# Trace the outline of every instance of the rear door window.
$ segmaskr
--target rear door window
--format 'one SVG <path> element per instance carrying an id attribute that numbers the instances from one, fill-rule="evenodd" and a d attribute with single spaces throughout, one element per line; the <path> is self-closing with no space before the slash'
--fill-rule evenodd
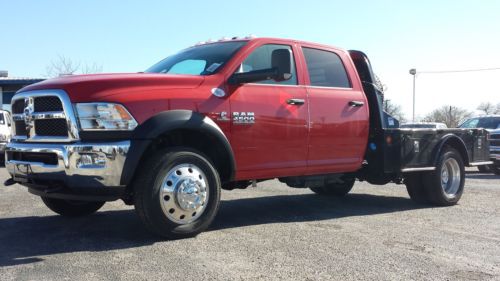
<path id="1" fill-rule="evenodd" d="M 311 86 L 344 88 L 351 88 L 351 86 L 347 73 L 340 57 L 333 52 L 310 48 L 303 47 L 302 49 L 305 57 Z"/>

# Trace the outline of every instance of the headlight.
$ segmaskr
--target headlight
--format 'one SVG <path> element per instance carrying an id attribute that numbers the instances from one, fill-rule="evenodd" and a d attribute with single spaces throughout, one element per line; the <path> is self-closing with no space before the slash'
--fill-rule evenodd
<path id="1" fill-rule="evenodd" d="M 8 136 L 3 134 L 0 134 L 0 141 L 8 141 Z"/>
<path id="2" fill-rule="evenodd" d="M 82 130 L 132 130 L 137 126 L 137 122 L 127 110 L 121 104 L 107 103 L 77 103 L 76 106 L 77 115 Z"/>

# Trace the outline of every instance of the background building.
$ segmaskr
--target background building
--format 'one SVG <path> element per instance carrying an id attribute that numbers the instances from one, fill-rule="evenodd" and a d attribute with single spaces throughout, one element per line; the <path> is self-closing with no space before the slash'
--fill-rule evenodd
<path id="1" fill-rule="evenodd" d="M 10 77 L 9 77 L 7 71 L 0 71 L 0 99 L 1 109 L 11 111 L 10 103 L 13 96 L 15 92 L 27 85 L 39 82 L 45 80 L 41 78 Z"/>

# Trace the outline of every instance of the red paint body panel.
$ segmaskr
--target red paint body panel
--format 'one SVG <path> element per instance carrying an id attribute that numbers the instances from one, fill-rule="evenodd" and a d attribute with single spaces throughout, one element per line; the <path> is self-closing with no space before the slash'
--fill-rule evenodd
<path id="1" fill-rule="evenodd" d="M 359 78 L 349 57 L 346 52 L 327 46 L 291 40 L 267 38 L 251 39 L 217 74 L 205 76 L 155 74 L 144 73 L 124 74 L 75 75 L 52 79 L 26 87 L 22 91 L 46 89 L 64 89 L 68 94 L 72 102 L 89 102 L 102 101 L 122 103 L 140 124 L 160 112 L 175 109 L 186 109 L 202 113 L 211 118 L 221 129 L 231 143 L 236 161 L 236 180 L 272 178 L 276 177 L 330 173 L 350 172 L 359 169 L 365 152 L 368 136 L 369 123 L 368 119 L 369 111 Z M 292 46 L 294 54 L 298 80 L 298 86 L 254 84 L 248 84 L 237 86 L 229 85 L 226 80 L 234 73 L 241 63 L 254 49 L 264 44 L 284 44 Z M 332 51 L 338 54 L 344 63 L 352 84 L 352 89 L 321 88 L 309 86 L 307 69 L 300 46 L 312 47 Z M 255 112 L 255 124 L 249 125 L 235 124 L 231 121 L 217 120 L 221 112 L 227 112 L 230 119 L 232 112 Z M 226 97 L 220 98 L 211 94 L 212 88 L 222 88 L 227 92 Z M 348 107 L 347 103 L 352 100 L 365 101 L 365 106 L 357 108 Z M 305 99 L 304 105 L 289 105 L 286 101 L 291 98 Z"/>

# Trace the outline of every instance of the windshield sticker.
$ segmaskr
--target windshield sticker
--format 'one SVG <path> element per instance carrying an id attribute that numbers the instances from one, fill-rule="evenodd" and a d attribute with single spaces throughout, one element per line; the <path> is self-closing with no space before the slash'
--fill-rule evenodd
<path id="1" fill-rule="evenodd" d="M 208 72 L 213 72 L 222 64 L 218 63 L 214 63 L 210 65 L 206 70 Z"/>

